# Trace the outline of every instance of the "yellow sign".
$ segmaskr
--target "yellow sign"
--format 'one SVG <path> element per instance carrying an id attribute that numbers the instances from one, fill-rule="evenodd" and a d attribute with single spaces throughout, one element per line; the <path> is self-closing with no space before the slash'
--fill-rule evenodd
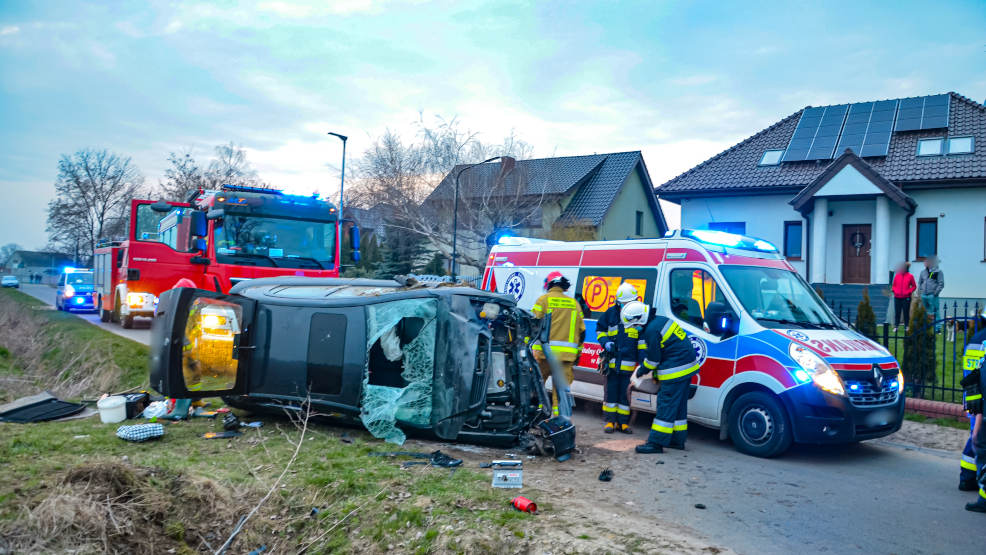
<path id="1" fill-rule="evenodd" d="M 582 285 L 582 295 L 591 311 L 596 312 L 603 312 L 614 303 L 617 289 L 624 281 L 634 286 L 638 294 L 638 300 L 646 299 L 646 279 L 628 279 L 624 280 L 618 276 L 585 276 Z"/>

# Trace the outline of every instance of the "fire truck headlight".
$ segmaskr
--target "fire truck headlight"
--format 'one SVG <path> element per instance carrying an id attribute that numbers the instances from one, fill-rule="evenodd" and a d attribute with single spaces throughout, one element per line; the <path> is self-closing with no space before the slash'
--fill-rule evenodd
<path id="1" fill-rule="evenodd" d="M 67 284 L 64 289 L 64 293 L 65 298 L 70 298 L 75 295 L 75 290 L 73 286 L 69 284 Z"/>
<path id="2" fill-rule="evenodd" d="M 836 395 L 845 395 L 845 389 L 840 377 L 823 358 L 809 349 L 797 343 L 790 343 L 789 353 L 794 362 L 806 373 L 810 376 L 816 387 Z M 798 376 L 797 369 L 794 375 Z"/>
<path id="3" fill-rule="evenodd" d="M 127 293 L 126 297 L 128 306 L 133 307 L 140 307 L 143 303 L 143 298 L 141 294 L 137 293 Z"/>

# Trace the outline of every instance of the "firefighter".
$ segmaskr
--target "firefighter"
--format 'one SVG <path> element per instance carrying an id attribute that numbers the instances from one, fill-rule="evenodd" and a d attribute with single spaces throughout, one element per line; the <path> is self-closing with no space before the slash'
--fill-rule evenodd
<path id="1" fill-rule="evenodd" d="M 637 454 L 662 453 L 664 447 L 684 449 L 687 433 L 687 405 L 689 386 L 692 377 L 699 369 L 696 353 L 685 331 L 674 321 L 664 316 L 656 315 L 647 323 L 647 306 L 639 302 L 632 302 L 623 307 L 621 315 L 624 326 L 646 327 L 642 335 L 643 349 L 645 354 L 642 363 L 636 372 L 636 378 L 640 379 L 648 373 L 653 373 L 653 379 L 658 380 L 661 386 L 657 396 L 657 406 L 656 413 L 647 442 L 636 447 Z"/>
<path id="2" fill-rule="evenodd" d="M 967 341 L 962 358 L 964 375 L 968 376 L 975 369 L 979 369 L 980 381 L 970 389 L 968 387 L 965 395 L 966 406 L 970 413 L 971 432 L 962 454 L 959 489 L 963 491 L 978 491 L 979 496 L 975 502 L 966 504 L 966 510 L 986 513 L 986 428 L 983 421 L 983 393 L 986 389 L 986 370 L 983 366 L 983 361 L 986 356 L 986 308 L 979 314 L 978 331 Z"/>
<path id="3" fill-rule="evenodd" d="M 596 324 L 598 342 L 609 355 L 608 372 L 606 376 L 605 393 L 603 408 L 605 418 L 604 433 L 612 433 L 617 429 L 624 433 L 632 433 L 629 423 L 630 408 L 627 393 L 631 377 L 641 357 L 639 353 L 642 349 L 637 347 L 645 344 L 638 341 L 640 330 L 636 328 L 624 328 L 621 318 L 621 310 L 624 305 L 638 299 L 638 293 L 632 284 L 625 282 L 618 287 L 614 304 L 605 311 Z"/>
<path id="4" fill-rule="evenodd" d="M 585 334 L 585 326 L 582 312 L 576 300 L 564 294 L 570 287 L 570 281 L 558 271 L 551 271 L 544 280 L 545 294 L 539 297 L 531 309 L 535 317 L 541 319 L 547 314 L 551 314 L 551 327 L 549 333 L 549 345 L 553 354 L 560 364 L 569 388 L 573 380 L 573 366 L 580 353 Z M 551 369 L 545 357 L 540 343 L 535 342 L 532 347 L 542 375 L 545 380 L 551 375 Z M 553 415 L 559 415 L 558 404 L 558 394 L 559 388 L 557 384 L 553 387 Z"/>

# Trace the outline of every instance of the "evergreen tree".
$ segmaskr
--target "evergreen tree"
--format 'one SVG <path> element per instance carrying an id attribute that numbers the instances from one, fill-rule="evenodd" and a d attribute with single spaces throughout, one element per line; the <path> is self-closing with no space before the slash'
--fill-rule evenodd
<path id="1" fill-rule="evenodd" d="M 421 268 L 421 274 L 442 276 L 447 275 L 446 266 L 446 259 L 439 252 L 435 252 L 433 256 L 426 265 Z"/>
<path id="2" fill-rule="evenodd" d="M 857 310 L 857 314 L 855 326 L 857 330 L 865 336 L 872 339 L 876 337 L 876 320 L 875 313 L 871 305 L 870 298 L 867 290 L 863 289 L 863 299 L 859 304 Z"/>
<path id="3" fill-rule="evenodd" d="M 922 303 L 915 303 L 916 306 L 911 316 L 904 347 L 903 370 L 909 382 L 917 387 L 925 383 L 932 383 L 936 382 L 935 338 L 931 319 Z"/>

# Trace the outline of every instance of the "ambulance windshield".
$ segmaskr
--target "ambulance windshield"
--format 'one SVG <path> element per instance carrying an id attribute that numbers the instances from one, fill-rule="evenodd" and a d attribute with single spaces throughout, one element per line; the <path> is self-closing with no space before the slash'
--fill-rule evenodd
<path id="1" fill-rule="evenodd" d="M 772 268 L 751 266 L 720 266 L 719 269 L 746 310 L 762 325 L 769 328 L 837 329 L 842 328 L 833 318 L 817 296 L 805 282 L 795 273 L 791 271 Z"/>

